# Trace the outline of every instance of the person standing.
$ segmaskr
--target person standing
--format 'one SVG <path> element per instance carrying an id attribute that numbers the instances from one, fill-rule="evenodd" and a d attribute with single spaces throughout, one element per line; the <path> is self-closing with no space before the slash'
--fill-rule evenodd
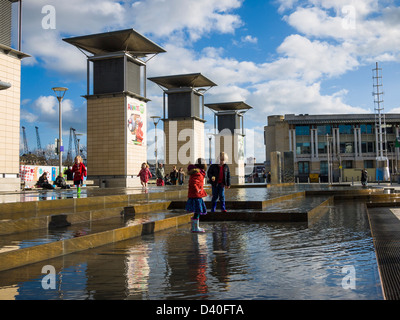
<path id="1" fill-rule="evenodd" d="M 156 172 L 156 185 L 159 186 L 164 186 L 164 179 L 165 175 L 163 165 L 162 163 L 159 163 Z"/>
<path id="2" fill-rule="evenodd" d="M 179 185 L 183 185 L 185 178 L 185 173 L 182 167 L 181 166 L 178 172 L 178 181 Z"/>
<path id="3" fill-rule="evenodd" d="M 73 179 L 73 173 L 71 165 L 70 167 L 69 165 L 68 169 L 65 170 L 64 173 L 67 177 L 66 179 L 72 181 Z"/>
<path id="4" fill-rule="evenodd" d="M 216 209 L 217 203 L 218 198 L 221 205 L 221 212 L 227 213 L 225 202 L 225 188 L 230 188 L 231 183 L 229 166 L 225 163 L 228 161 L 228 157 L 225 152 L 221 152 L 219 158 L 219 164 L 212 164 L 209 169 L 207 175 L 211 183 L 212 189 L 211 212 L 214 213 Z"/>
<path id="5" fill-rule="evenodd" d="M 82 192 L 81 191 L 81 186 L 83 183 L 84 177 L 86 177 L 87 173 L 86 168 L 81 157 L 79 155 L 75 157 L 74 162 L 75 162 L 72 168 L 72 170 L 74 174 L 73 178 L 74 184 L 77 188 L 78 193 Z"/>
<path id="6" fill-rule="evenodd" d="M 205 171 L 207 167 L 204 159 L 198 158 L 195 165 L 189 165 L 188 168 L 189 181 L 188 188 L 188 199 L 185 207 L 187 212 L 193 212 L 193 217 L 191 218 L 192 226 L 191 231 L 196 233 L 200 233 L 205 232 L 204 229 L 199 227 L 199 221 L 200 215 L 204 215 L 207 214 L 207 209 L 205 204 L 202 198 L 208 196 L 204 189 L 204 179 L 206 175 Z"/>
<path id="7" fill-rule="evenodd" d="M 177 184 L 178 176 L 178 172 L 175 165 L 174 167 L 173 165 L 173 169 L 171 173 L 170 174 L 170 180 L 172 185 L 176 185 Z"/>

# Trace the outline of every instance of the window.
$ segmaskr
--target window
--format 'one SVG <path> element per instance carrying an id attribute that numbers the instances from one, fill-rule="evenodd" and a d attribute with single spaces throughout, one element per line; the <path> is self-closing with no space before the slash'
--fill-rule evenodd
<path id="1" fill-rule="evenodd" d="M 310 127 L 308 126 L 296 126 L 295 131 L 297 136 L 306 135 L 310 135 Z"/>
<path id="2" fill-rule="evenodd" d="M 302 143 L 296 143 L 296 154 L 310 154 L 311 152 L 310 143 L 308 142 L 304 142 Z"/>
<path id="3" fill-rule="evenodd" d="M 324 125 L 320 126 L 317 126 L 317 134 L 320 135 L 324 135 L 329 134 L 330 136 L 332 132 L 332 128 L 331 125 Z"/>
<path id="4" fill-rule="evenodd" d="M 364 160 L 364 168 L 374 168 L 374 160 Z"/>
<path id="5" fill-rule="evenodd" d="M 299 172 L 299 174 L 308 174 L 309 172 L 309 162 L 298 162 Z"/>
<path id="6" fill-rule="evenodd" d="M 342 142 L 344 143 L 340 143 L 340 153 L 353 153 L 354 143 L 352 142 Z"/>
<path id="7" fill-rule="evenodd" d="M 318 142 L 318 153 L 321 154 L 326 154 L 327 152 L 327 143 L 325 142 Z"/>
<path id="8" fill-rule="evenodd" d="M 370 153 L 374 152 L 374 142 L 362 142 L 361 145 L 362 153 Z"/>
<path id="9" fill-rule="evenodd" d="M 352 134 L 353 132 L 353 126 L 351 125 L 339 125 L 339 133 L 342 134 Z"/>
<path id="10" fill-rule="evenodd" d="M 372 124 L 362 124 L 361 126 L 360 124 L 361 134 L 370 134 L 374 133 L 373 127 L 374 128 Z"/>
<path id="11" fill-rule="evenodd" d="M 346 161 L 342 161 L 342 167 L 346 169 L 351 168 L 353 168 L 353 161 L 351 160 L 344 160 Z"/>
<path id="12" fill-rule="evenodd" d="M 384 133 L 386 131 L 387 134 L 393 134 L 394 132 L 393 126 L 391 125 L 386 125 L 386 127 L 384 126 L 382 126 L 383 130 Z"/>
<path id="13" fill-rule="evenodd" d="M 320 174 L 323 175 L 328 175 L 328 161 L 321 161 L 320 164 Z"/>

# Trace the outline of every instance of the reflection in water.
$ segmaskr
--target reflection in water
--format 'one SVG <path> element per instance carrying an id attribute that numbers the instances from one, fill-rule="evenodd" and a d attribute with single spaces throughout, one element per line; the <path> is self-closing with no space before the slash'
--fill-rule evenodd
<path id="1" fill-rule="evenodd" d="M 310 226 L 304 223 L 205 222 L 207 232 L 203 234 L 191 234 L 189 225 L 125 241 L 46 261 L 45 264 L 53 265 L 57 271 L 57 289 L 52 291 L 41 289 L 40 284 L 42 263 L 0 273 L 0 289 L 19 287 L 14 299 L 227 299 L 382 299 L 382 295 L 375 255 L 366 212 L 361 202 L 338 203 L 318 221 Z M 353 266 L 356 271 L 356 289 L 346 289 L 342 287 L 344 266 Z"/>

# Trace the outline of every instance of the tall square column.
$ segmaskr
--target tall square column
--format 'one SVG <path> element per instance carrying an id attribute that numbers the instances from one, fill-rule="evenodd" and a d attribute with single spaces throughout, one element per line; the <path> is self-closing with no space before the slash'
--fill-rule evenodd
<path id="1" fill-rule="evenodd" d="M 143 58 L 150 54 L 157 54 L 166 51 L 132 29 L 65 39 L 63 40 L 92 55 L 88 57 L 87 100 L 87 155 L 88 179 L 93 180 L 96 185 L 104 185 L 108 187 L 132 187 L 141 185 L 137 175 L 143 162 L 147 162 L 147 102 L 150 100 L 146 98 L 146 64 Z M 90 62 L 93 66 L 92 76 L 94 84 L 90 84 Z"/>
<path id="2" fill-rule="evenodd" d="M 186 169 L 187 165 L 195 162 L 197 158 L 204 158 L 204 122 L 204 95 L 205 87 L 212 87 L 217 85 L 199 73 L 193 74 L 175 75 L 150 78 L 149 79 L 160 86 L 164 92 L 163 116 L 165 144 L 164 145 L 165 173 L 171 172 L 173 166 Z"/>
<path id="3" fill-rule="evenodd" d="M 220 152 L 225 152 L 228 156 L 228 165 L 230 166 L 231 180 L 231 184 L 245 184 L 244 149 L 244 141 L 245 137 L 244 132 L 244 120 L 243 116 L 245 112 L 253 108 L 242 101 L 239 102 L 231 102 L 207 104 L 205 105 L 214 112 L 215 147 L 215 159 L 217 159 Z"/>

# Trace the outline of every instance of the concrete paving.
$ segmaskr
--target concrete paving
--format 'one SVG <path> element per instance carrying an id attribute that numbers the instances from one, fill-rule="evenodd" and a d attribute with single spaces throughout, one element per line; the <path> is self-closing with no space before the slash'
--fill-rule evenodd
<path id="1" fill-rule="evenodd" d="M 5 270 L 47 259 L 158 231 L 189 223 L 191 215 L 185 212 L 182 206 L 187 198 L 187 186 L 172 186 L 158 187 L 151 185 L 146 191 L 141 188 L 127 188 L 103 189 L 95 187 L 86 187 L 79 195 L 75 189 L 63 190 L 32 190 L 0 194 L 0 270 Z M 234 187 L 227 191 L 228 208 L 237 219 L 254 219 L 255 214 L 265 213 L 269 210 L 276 213 L 302 212 L 298 208 L 303 200 L 296 199 L 304 197 L 304 193 L 329 195 L 338 198 L 350 200 L 354 197 L 365 199 L 369 217 L 385 299 L 390 300 L 400 300 L 400 185 L 387 183 L 371 184 L 366 188 L 362 188 L 358 183 L 332 186 L 321 184 L 306 184 L 286 186 L 245 185 L 245 188 Z M 35 243 L 44 236 L 38 233 L 53 234 L 47 230 L 52 217 L 65 217 L 68 222 L 72 222 L 72 229 L 52 233 L 57 235 L 44 243 Z M 136 214 L 137 221 L 129 224 L 129 219 L 124 219 L 124 214 L 130 212 Z M 277 201 L 280 206 L 287 200 L 285 211 L 278 209 L 273 198 L 282 197 Z M 333 200 L 325 197 L 321 202 L 324 209 L 332 204 Z M 324 211 L 317 206 L 310 208 L 304 212 L 313 211 L 317 215 Z M 216 214 L 213 219 L 227 219 L 221 214 Z M 86 223 L 90 223 L 90 230 L 80 227 Z M 25 244 L 12 248 L 14 243 Z M 175 203 L 175 210 L 170 207 L 171 203 Z M 210 196 L 204 199 L 209 203 Z M 248 205 L 240 210 L 242 204 Z M 287 209 L 288 202 L 292 208 Z M 34 235 L 29 239 L 28 234 Z M 140 221 L 139 217 L 146 217 Z M 212 192 L 207 188 L 208 194 Z M 263 194 L 265 198 L 259 198 Z"/>

